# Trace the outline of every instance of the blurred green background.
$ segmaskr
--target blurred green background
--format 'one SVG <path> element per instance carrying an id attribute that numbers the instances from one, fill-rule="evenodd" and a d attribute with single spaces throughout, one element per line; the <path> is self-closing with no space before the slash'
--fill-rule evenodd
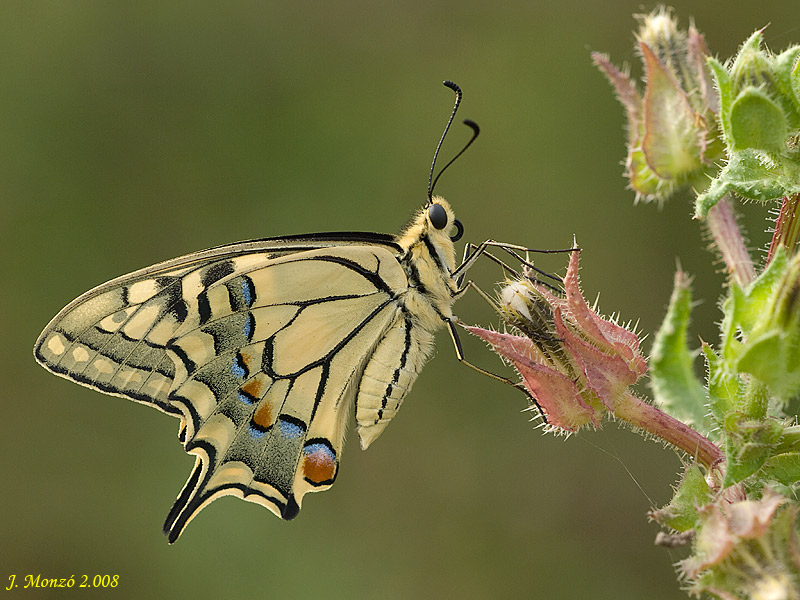
<path id="1" fill-rule="evenodd" d="M 655 599 L 682 597 L 672 568 L 682 553 L 652 546 L 656 530 L 644 513 L 667 499 L 681 462 L 675 452 L 613 425 L 564 440 L 535 431 L 522 395 L 457 365 L 446 334 L 393 425 L 366 454 L 351 439 L 336 486 L 325 494 L 309 495 L 298 520 L 284 524 L 259 506 L 226 497 L 204 510 L 172 548 L 159 530 L 193 463 L 176 441 L 177 422 L 151 409 L 94 392 L 45 373 L 31 358 L 32 343 L 50 318 L 71 299 L 104 280 L 173 256 L 240 239 L 317 231 L 354 230 L 396 232 L 424 201 L 429 163 L 453 99 L 440 80 L 453 79 L 466 91 L 460 117 L 477 120 L 483 135 L 440 181 L 437 191 L 451 200 L 472 241 L 494 238 L 541 248 L 569 247 L 574 233 L 584 250 L 582 273 L 585 295 L 651 334 L 662 318 L 677 260 L 695 279 L 697 306 L 693 334 L 714 341 L 721 267 L 706 246 L 688 197 L 636 208 L 620 172 L 624 154 L 623 115 L 603 77 L 590 65 L 590 50 L 609 51 L 615 63 L 634 62 L 632 14 L 644 11 L 638 1 L 579 2 L 467 1 L 345 2 L 114 3 L 6 1 L 0 4 L 0 229 L 2 279 L 2 371 L 0 577 L 119 574 L 116 599 L 161 595 L 352 598 L 493 597 Z M 692 15 L 714 53 L 727 58 L 754 29 L 772 23 L 765 36 L 775 51 L 799 40 L 797 0 L 763 0 L 754 8 L 750 2 L 675 2 L 683 26 Z M 763 207 L 749 206 L 743 219 L 755 249 L 767 242 Z M 497 324 L 490 310 L 476 298 L 465 298 L 456 312 L 470 323 Z M 474 361 L 500 371 L 496 357 L 473 341 L 467 348 Z M 470 132 L 457 125 L 442 156 L 451 157 Z M 488 289 L 499 276 L 498 269 L 484 265 L 474 276 Z M 566 257 L 536 258 L 543 268 L 562 272 Z"/>

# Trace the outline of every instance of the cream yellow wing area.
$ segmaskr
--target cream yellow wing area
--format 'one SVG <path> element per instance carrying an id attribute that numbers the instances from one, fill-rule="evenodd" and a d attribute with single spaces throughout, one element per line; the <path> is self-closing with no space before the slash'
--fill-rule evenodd
<path id="1" fill-rule="evenodd" d="M 185 450 L 198 456 L 195 469 L 165 522 L 165 532 L 173 542 L 196 513 L 219 496 L 231 494 L 263 505 L 286 520 L 297 516 L 304 493 L 328 489 L 335 479 L 341 455 L 346 421 L 366 367 L 387 334 L 403 319 L 401 298 L 409 282 L 392 252 L 379 247 L 356 246 L 310 251 L 282 257 L 249 269 L 239 269 L 204 290 L 206 307 L 184 321 L 166 350 L 176 364 L 170 400 L 183 416 Z M 231 299 L 230 289 L 241 290 L 241 297 Z"/>
<path id="2" fill-rule="evenodd" d="M 162 262 L 119 277 L 89 290 L 64 307 L 43 330 L 34 347 L 34 356 L 39 363 L 54 374 L 108 394 L 126 397 L 180 417 L 180 412 L 169 400 L 169 393 L 187 374 L 176 372 L 177 363 L 166 353 L 166 348 L 180 332 L 195 329 L 209 319 L 212 312 L 238 313 L 242 327 L 255 294 L 254 283 L 246 276 L 239 276 L 287 257 L 296 257 L 320 250 L 335 253 L 338 248 L 348 248 L 353 253 L 368 252 L 362 258 L 365 268 L 374 270 L 378 255 L 385 266 L 374 277 L 385 277 L 389 288 L 407 285 L 399 268 L 386 259 L 402 250 L 388 235 L 353 232 L 349 233 L 259 239 L 220 246 Z M 307 288 L 289 285 L 277 288 L 274 293 L 299 294 L 298 299 L 315 296 L 315 285 L 325 285 L 323 276 L 320 282 L 307 282 Z M 268 279 L 285 280 L 286 275 L 269 272 L 259 286 L 263 288 L 271 285 Z M 230 337 L 219 331 L 216 339 L 230 343 L 240 340 L 234 328 Z M 368 284 L 362 276 L 353 280 L 363 290 Z M 225 286 L 213 285 L 224 278 Z"/>
<path id="3" fill-rule="evenodd" d="M 84 294 L 62 310 L 45 328 L 34 346 L 34 355 L 43 366 L 55 374 L 108 394 L 123 396 L 158 408 L 167 413 L 180 416 L 168 398 L 175 374 L 175 362 L 167 355 L 165 347 L 189 312 L 188 303 L 183 299 L 181 282 L 192 268 L 184 265 L 139 279 L 134 275 L 127 280 L 104 284 Z"/>

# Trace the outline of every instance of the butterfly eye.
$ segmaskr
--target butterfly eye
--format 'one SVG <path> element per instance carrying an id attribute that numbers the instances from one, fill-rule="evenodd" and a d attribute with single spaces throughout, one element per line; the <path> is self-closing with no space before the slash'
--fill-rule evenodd
<path id="1" fill-rule="evenodd" d="M 443 206 L 434 202 L 428 209 L 428 218 L 433 227 L 439 230 L 443 229 L 446 227 L 448 219 L 447 214 Z"/>

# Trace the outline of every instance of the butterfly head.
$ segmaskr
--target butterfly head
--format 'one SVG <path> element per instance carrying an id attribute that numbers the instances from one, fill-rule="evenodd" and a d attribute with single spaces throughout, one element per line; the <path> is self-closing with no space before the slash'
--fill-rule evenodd
<path id="1" fill-rule="evenodd" d="M 452 242 L 458 241 L 462 237 L 464 230 L 462 223 L 456 219 L 452 210 L 448 202 L 439 196 L 434 196 L 428 204 L 425 210 L 425 223 L 429 234 L 437 237 L 442 234 L 448 236 Z M 455 232 L 452 231 L 455 226 Z"/>
<path id="2" fill-rule="evenodd" d="M 413 254 L 423 248 L 427 248 L 426 252 L 434 252 L 441 258 L 441 262 L 452 269 L 455 255 L 454 242 L 460 238 L 463 232 L 463 225 L 456 219 L 450 204 L 444 199 L 438 196 L 433 196 L 429 202 L 420 210 L 397 238 L 397 242 L 405 251 Z"/>

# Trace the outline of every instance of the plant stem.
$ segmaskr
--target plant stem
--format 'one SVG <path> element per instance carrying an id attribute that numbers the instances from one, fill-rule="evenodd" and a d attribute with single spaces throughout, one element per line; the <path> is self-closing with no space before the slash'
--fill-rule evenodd
<path id="1" fill-rule="evenodd" d="M 636 427 L 642 429 L 667 442 L 694 457 L 709 470 L 724 459 L 724 454 L 716 445 L 698 432 L 652 405 L 645 402 L 631 393 L 627 392 L 623 397 L 615 401 L 614 415 Z"/>
<path id="2" fill-rule="evenodd" d="M 749 378 L 746 383 L 743 395 L 737 404 L 739 405 L 739 409 L 747 419 L 761 420 L 766 418 L 768 409 L 770 395 L 766 384 L 754 378 Z"/>
<path id="3" fill-rule="evenodd" d="M 706 220 L 716 246 L 719 250 L 728 271 L 740 287 L 745 288 L 755 277 L 755 271 L 752 260 L 747 249 L 742 235 L 737 223 L 730 201 L 726 197 L 713 206 L 708 213 Z"/>
<path id="4" fill-rule="evenodd" d="M 800 210 L 797 209 L 800 205 L 800 193 L 783 197 L 779 214 L 775 224 L 773 235 L 769 249 L 767 258 L 767 262 L 770 262 L 775 252 L 779 246 L 783 246 L 787 251 L 790 256 L 800 236 Z"/>

